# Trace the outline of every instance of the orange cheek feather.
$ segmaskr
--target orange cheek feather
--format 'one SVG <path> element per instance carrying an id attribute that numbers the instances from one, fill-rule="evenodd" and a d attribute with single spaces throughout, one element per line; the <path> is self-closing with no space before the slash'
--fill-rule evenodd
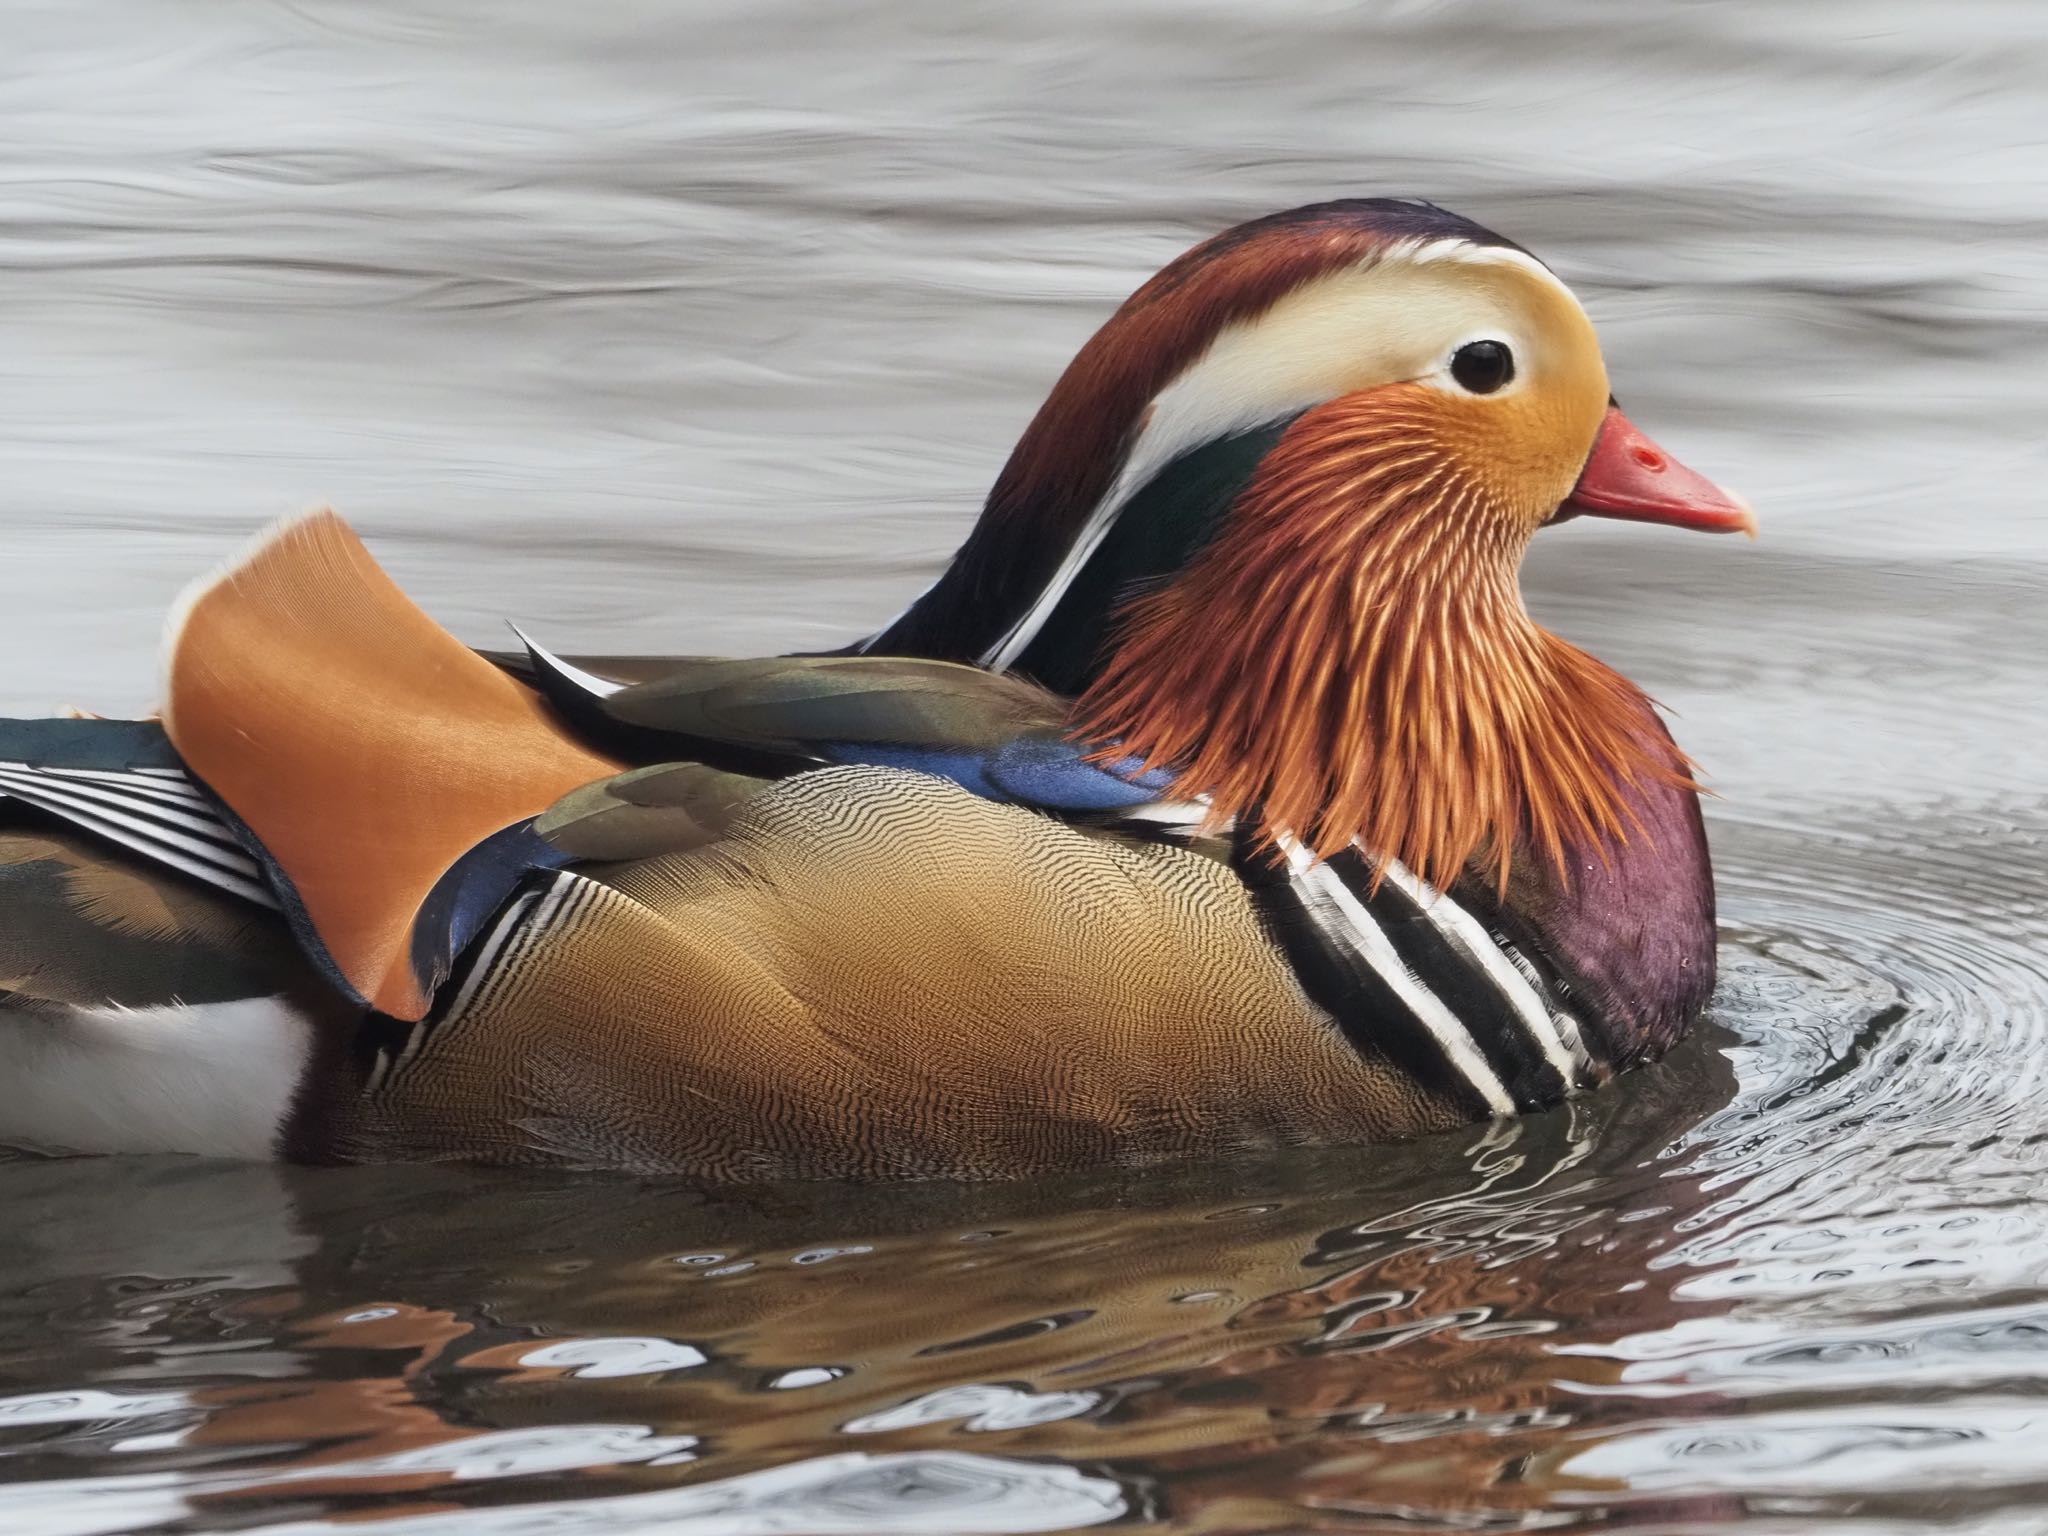
<path id="1" fill-rule="evenodd" d="M 1177 793 L 1210 796 L 1217 820 L 1249 816 L 1268 839 L 1287 833 L 1323 857 L 1355 841 L 1444 885 L 1475 861 L 1504 886 L 1518 845 L 1562 866 L 1567 847 L 1627 837 L 1626 786 L 1644 779 L 1690 784 L 1687 768 L 1634 685 L 1535 625 L 1524 611 L 1515 577 L 1528 539 L 1571 479 L 1536 406 L 1521 429 L 1504 435 L 1476 402 L 1446 401 L 1433 390 L 1407 385 L 1347 397 L 1303 415 L 1270 454 L 1216 539 L 1177 581 L 1128 605 L 1114 655 L 1076 712 L 1083 731 L 1178 772 Z M 1481 435 L 1506 455 L 1478 458 L 1469 445 Z"/>

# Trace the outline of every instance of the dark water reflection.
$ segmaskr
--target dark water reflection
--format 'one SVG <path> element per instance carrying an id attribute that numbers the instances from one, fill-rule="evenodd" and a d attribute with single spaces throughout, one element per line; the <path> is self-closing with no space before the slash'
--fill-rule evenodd
<path id="1" fill-rule="evenodd" d="M 772 1189 L 715 1197 L 648 1182 L 425 1169 L 324 1172 L 150 1161 L 0 1163 L 0 1531 L 35 1536 L 204 1531 L 994 1533 L 1145 1524 L 1202 1532 L 1552 1529 L 2035 1532 L 2048 1527 L 2048 519 L 2039 96 L 2048 30 L 2028 3 L 1614 6 L 1479 0 L 1372 8 L 954 5 L 929 25 L 823 8 L 232 5 L 204 33 L 172 9 L 101 0 L 10 9 L 0 91 L 0 704 L 143 704 L 156 616 L 180 583 L 267 515 L 332 495 L 433 610 L 479 641 L 509 612 L 567 648 L 752 649 L 840 641 L 893 610 L 928 576 L 1041 389 L 1111 302 L 1198 232 L 1331 192 L 1425 190 L 1527 240 L 1587 294 L 1632 413 L 1764 510 L 1760 549 L 1577 525 L 1541 540 L 1528 586 L 1545 619 L 1652 688 L 1714 783 L 1726 975 L 1712 1025 L 1665 1062 L 1559 1114 L 1419 1145 L 988 1188 Z"/>

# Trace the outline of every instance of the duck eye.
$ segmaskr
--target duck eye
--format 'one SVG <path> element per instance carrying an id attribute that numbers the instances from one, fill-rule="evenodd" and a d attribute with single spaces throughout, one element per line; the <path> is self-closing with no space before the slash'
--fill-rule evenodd
<path id="1" fill-rule="evenodd" d="M 1484 395 L 1496 392 L 1514 378 L 1514 358 L 1507 345 L 1497 340 L 1486 339 L 1472 342 L 1460 347 L 1453 355 L 1450 366 L 1451 375 L 1461 387 L 1474 394 Z"/>

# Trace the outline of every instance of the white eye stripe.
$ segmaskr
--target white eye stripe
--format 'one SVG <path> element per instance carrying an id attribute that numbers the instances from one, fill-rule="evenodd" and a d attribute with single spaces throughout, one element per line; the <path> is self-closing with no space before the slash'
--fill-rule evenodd
<path id="1" fill-rule="evenodd" d="M 1390 249 L 1388 255 L 1397 255 L 1417 266 L 1448 260 L 1474 264 L 1491 264 L 1517 267 L 1543 280 L 1577 302 L 1567 285 L 1543 262 L 1521 250 L 1503 245 L 1478 245 L 1460 238 L 1449 237 L 1419 244 L 1405 249 L 1397 246 Z"/>
<path id="2" fill-rule="evenodd" d="M 1390 362 L 1398 356 L 1399 344 L 1386 340 L 1402 331 L 1404 315 L 1414 313 L 1398 288 L 1401 267 L 1478 249 L 1464 242 L 1438 242 L 1435 246 L 1397 247 L 1303 285 L 1264 313 L 1224 328 L 1197 359 L 1152 398 L 1144 425 L 1109 490 L 1089 514 L 1049 582 L 1006 633 L 981 654 L 980 664 L 999 670 L 1012 666 L 1036 637 L 1076 577 L 1108 535 L 1125 503 L 1161 469 L 1189 447 L 1281 420 L 1333 398 L 1355 386 L 1364 359 L 1383 346 Z M 1397 368 L 1387 375 L 1388 383 L 1402 375 Z"/>
<path id="3" fill-rule="evenodd" d="M 1441 272 L 1404 284 L 1403 270 L 1457 265 L 1509 266 L 1531 274 L 1577 309 L 1579 303 L 1555 274 L 1522 251 L 1449 238 L 1397 243 L 1351 266 L 1332 271 L 1299 287 L 1258 316 L 1225 327 L 1193 362 L 1153 397 L 1139 433 L 1108 491 L 1090 511 L 1049 580 L 1006 631 L 980 653 L 979 663 L 1000 671 L 1014 664 L 1034 640 L 1136 492 L 1177 455 L 1200 444 L 1271 424 L 1370 384 L 1417 382 L 1461 398 L 1493 398 L 1518 392 L 1530 377 L 1531 350 L 1508 301 L 1449 295 L 1450 276 Z M 1496 390 L 1480 393 L 1460 386 L 1450 370 L 1456 350 L 1476 340 L 1497 340 L 1510 349 L 1515 373 Z M 1442 328 L 1478 323 L 1475 302 L 1495 311 L 1441 351 Z"/>

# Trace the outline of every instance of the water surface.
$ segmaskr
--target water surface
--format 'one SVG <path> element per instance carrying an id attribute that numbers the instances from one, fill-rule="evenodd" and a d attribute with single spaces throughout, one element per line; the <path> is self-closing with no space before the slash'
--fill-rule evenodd
<path id="1" fill-rule="evenodd" d="M 1726 975 L 1710 1024 L 1668 1060 L 1557 1114 L 1412 1145 L 984 1188 L 776 1189 L 713 1197 L 650 1181 L 419 1169 L 312 1171 L 155 1160 L 0 1163 L 0 1529 L 43 1536 L 189 1532 L 1005 1533 L 1121 1525 L 1206 1532 L 1542 1529 L 2029 1532 L 2048 1529 L 2048 603 L 2047 451 L 2048 201 L 2040 104 L 2048 25 L 2033 4 L 1381 5 L 956 4 L 919 15 L 839 6 L 11 2 L 0 34 L 0 708 L 145 707 L 157 617 L 181 583 L 280 511 L 332 499 L 436 615 L 482 643 L 509 614 L 560 648 L 743 651 L 835 644 L 887 617 L 931 575 L 1057 368 L 1130 286 L 1189 241 L 1237 218 L 1333 194 L 1425 192 L 1530 244 L 1586 296 L 1635 419 L 1763 510 L 1761 546 L 1578 523 L 1542 539 L 1528 587 L 1545 620 L 1651 688 L 1712 780 Z"/>

